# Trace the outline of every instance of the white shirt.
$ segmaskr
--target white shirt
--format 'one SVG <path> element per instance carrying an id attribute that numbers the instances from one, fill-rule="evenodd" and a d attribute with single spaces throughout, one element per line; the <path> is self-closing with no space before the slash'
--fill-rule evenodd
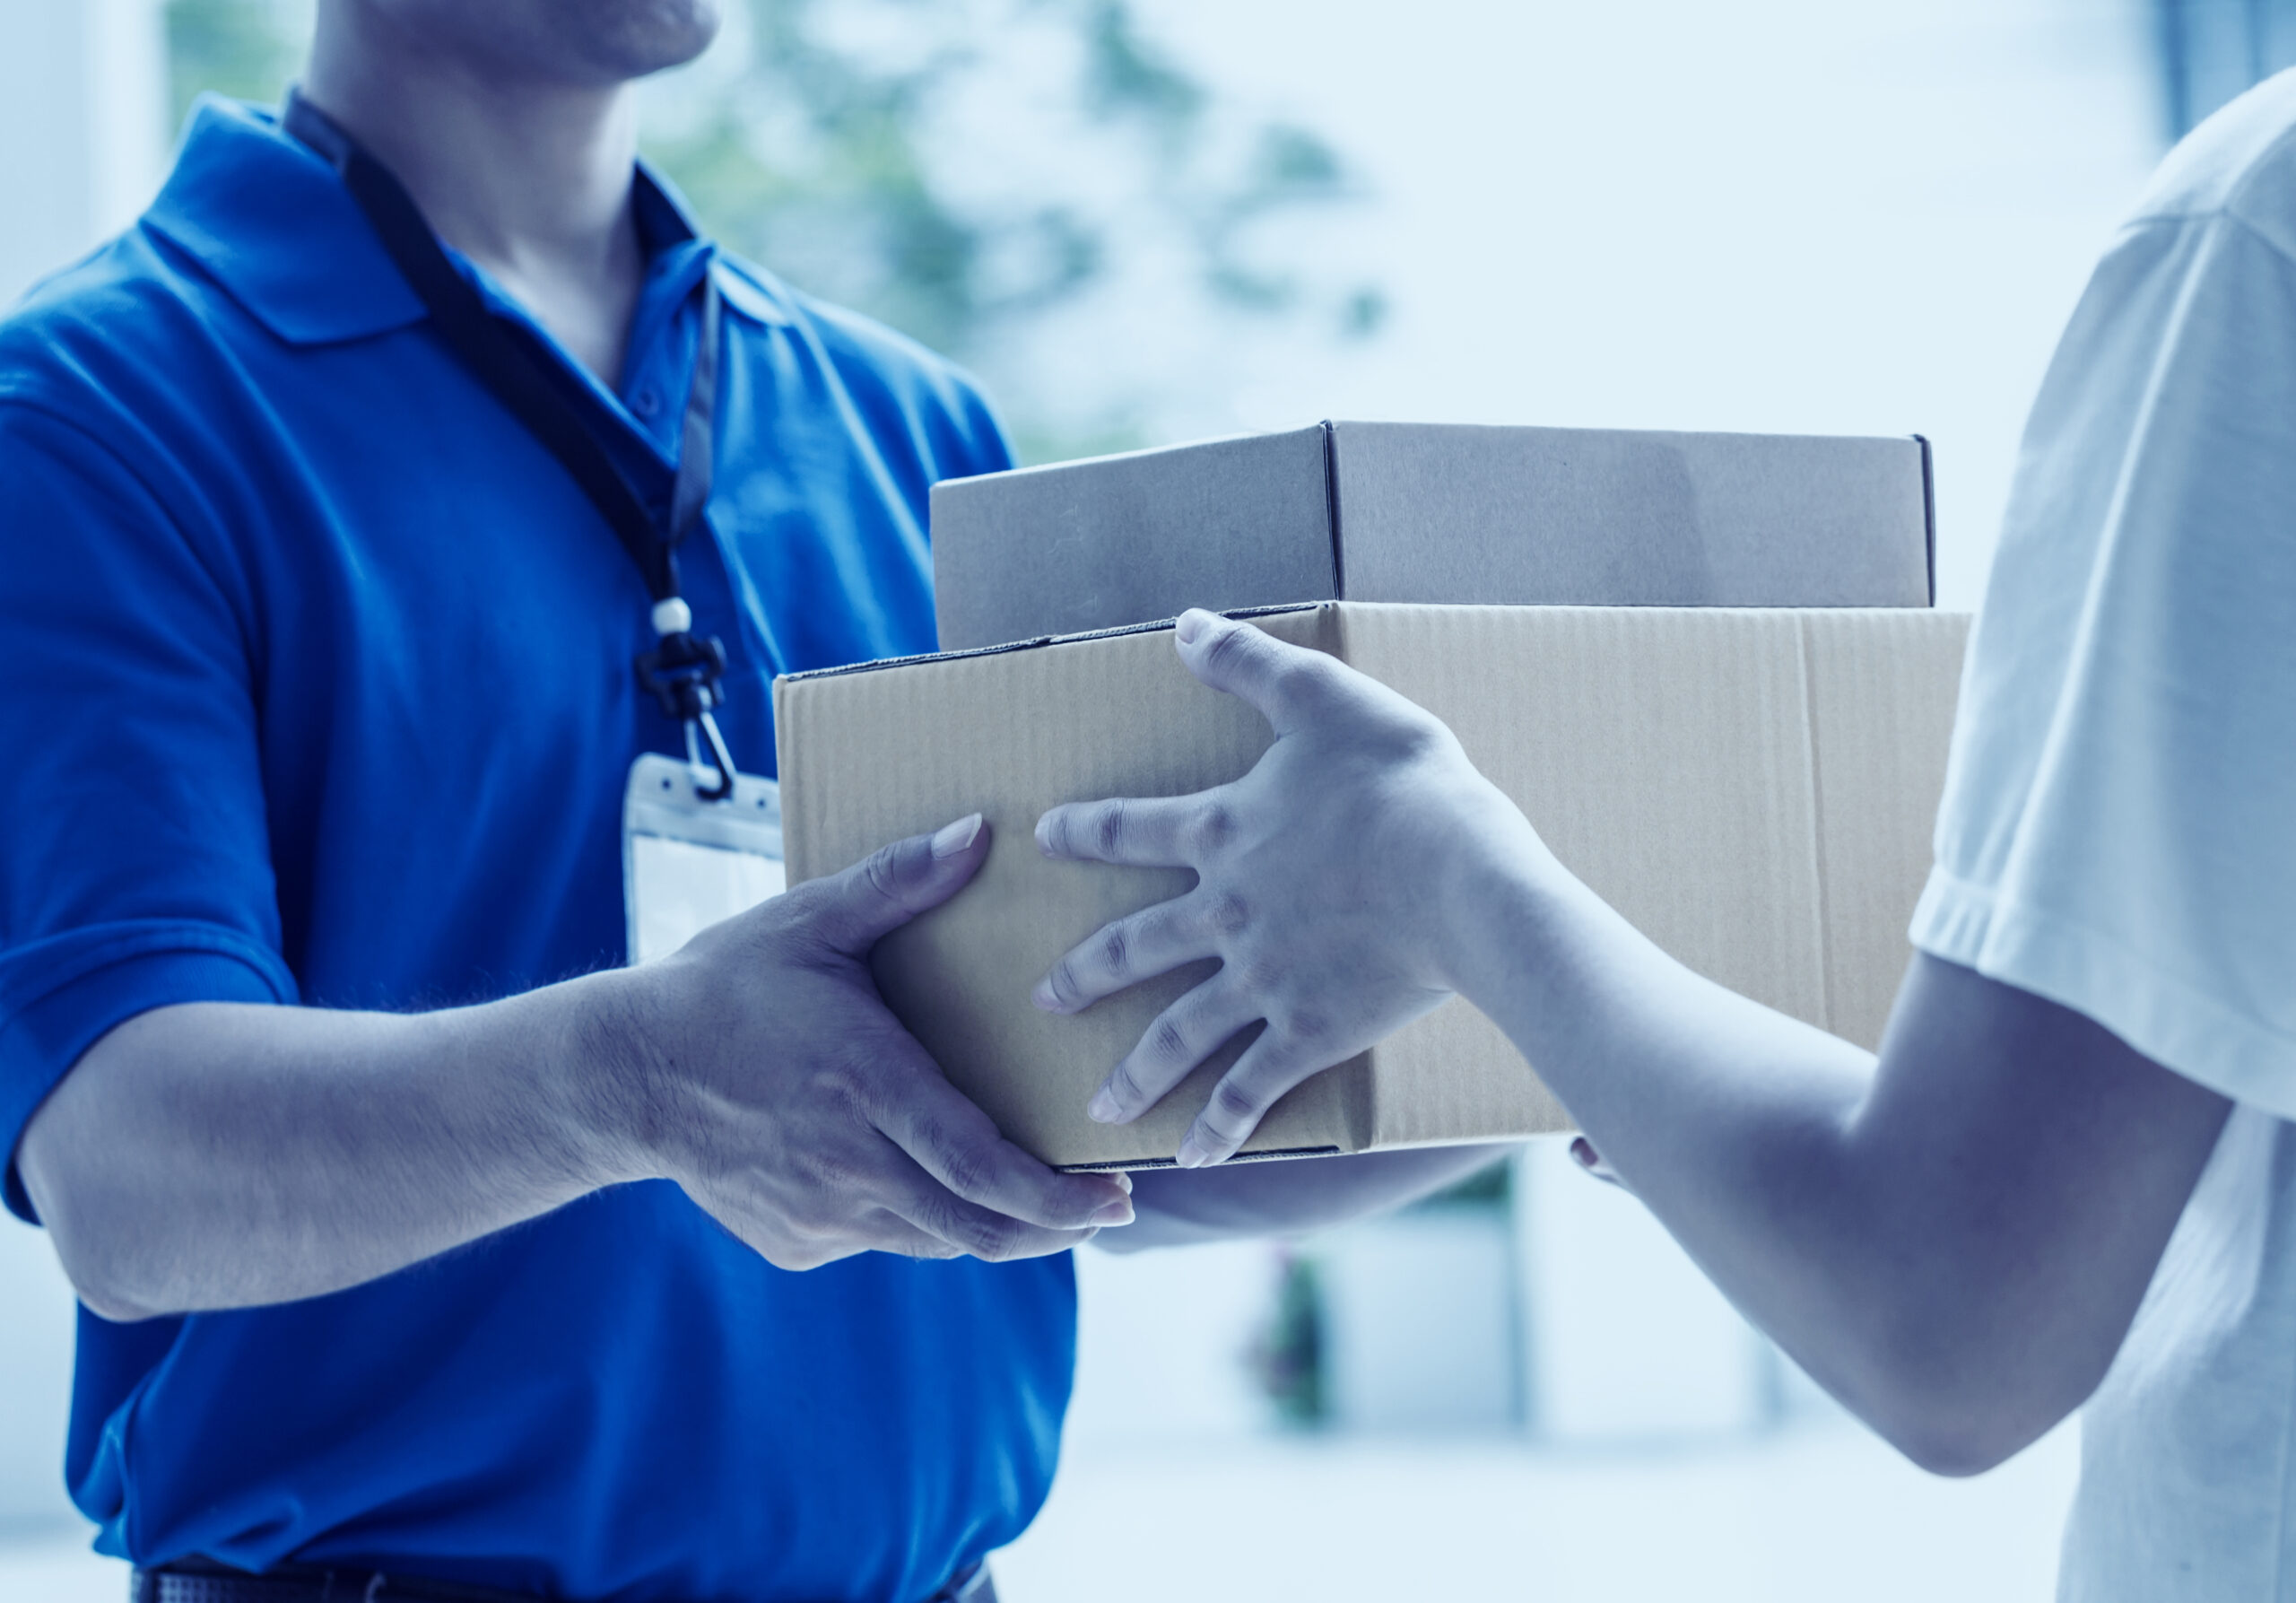
<path id="1" fill-rule="evenodd" d="M 2239 1103 L 2174 1235 L 2123 1350 L 2083 1417 L 2083 1475 L 2066 1541 L 2059 1597 L 2166 1603 L 2296 1598 L 2296 71 L 2228 106 L 2174 151 L 2095 272 L 2049 370 L 2028 427 L 1986 605 L 1973 634 L 1931 877 L 1913 922 L 1921 949 L 2082 1012 L 2153 1059 Z"/>

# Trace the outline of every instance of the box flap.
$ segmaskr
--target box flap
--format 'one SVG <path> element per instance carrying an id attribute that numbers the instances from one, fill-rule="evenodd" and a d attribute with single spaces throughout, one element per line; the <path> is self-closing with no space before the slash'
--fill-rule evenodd
<path id="1" fill-rule="evenodd" d="M 1319 426 L 958 480 L 933 486 L 931 511 L 939 638 L 944 649 L 955 650 L 1173 617 L 1192 605 L 1223 611 L 1329 598 L 1337 595 L 1326 497 L 1325 431 Z"/>
<path id="2" fill-rule="evenodd" d="M 1927 464 L 1920 440 L 1342 423 L 1333 425 L 1335 496 L 1348 600 L 1388 602 L 1743 606 L 1927 606 L 1930 601 Z"/>
<path id="3" fill-rule="evenodd" d="M 1341 423 L 945 482 L 931 492 L 937 615 L 944 649 L 962 649 L 1171 617 L 1192 605 L 1221 610 L 1326 599 L 1439 604 L 1926 607 L 1933 596 L 1927 446 L 1919 440 Z"/>

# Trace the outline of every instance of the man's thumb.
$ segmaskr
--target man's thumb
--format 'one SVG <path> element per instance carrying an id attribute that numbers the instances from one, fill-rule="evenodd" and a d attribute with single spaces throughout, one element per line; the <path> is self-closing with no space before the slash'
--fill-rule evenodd
<path id="1" fill-rule="evenodd" d="M 972 814 L 927 835 L 918 835 L 887 845 L 832 879 L 821 933 L 832 945 L 855 956 L 864 955 L 887 933 L 952 897 L 970 881 L 985 858 L 988 831 L 982 815 Z"/>

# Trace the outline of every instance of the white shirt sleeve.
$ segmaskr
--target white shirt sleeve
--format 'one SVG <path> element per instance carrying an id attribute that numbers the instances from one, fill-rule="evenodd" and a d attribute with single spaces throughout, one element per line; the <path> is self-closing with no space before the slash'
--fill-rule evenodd
<path id="1" fill-rule="evenodd" d="M 1972 638 L 1935 847 L 1935 867 L 1913 920 L 1920 949 L 2082 1012 L 2157 1061 L 2236 1100 L 2296 1119 L 2296 267 L 2286 231 L 2232 205 L 2142 218 L 2123 232 L 2097 270 L 2058 350 L 2029 424 L 1987 600 Z"/>

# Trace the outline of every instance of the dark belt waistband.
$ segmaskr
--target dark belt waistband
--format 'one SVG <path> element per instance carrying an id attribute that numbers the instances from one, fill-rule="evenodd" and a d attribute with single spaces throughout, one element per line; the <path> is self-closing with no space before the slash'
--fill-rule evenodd
<path id="1" fill-rule="evenodd" d="M 291 1565 L 257 1574 L 196 1561 L 132 1572 L 129 1603 L 539 1603 L 535 1596 L 378 1572 Z M 996 1594 L 986 1564 L 976 1564 L 922 1603 L 996 1603 Z"/>

